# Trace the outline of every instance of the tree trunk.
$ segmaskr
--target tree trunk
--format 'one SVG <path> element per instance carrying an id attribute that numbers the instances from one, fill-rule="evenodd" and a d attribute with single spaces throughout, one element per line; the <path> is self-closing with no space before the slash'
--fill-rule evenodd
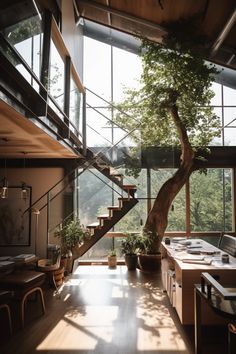
<path id="1" fill-rule="evenodd" d="M 189 141 L 185 127 L 181 121 L 178 114 L 178 109 L 175 103 L 169 108 L 174 122 L 177 129 L 180 140 L 181 146 L 181 160 L 180 167 L 172 177 L 164 183 L 159 192 L 156 198 L 153 206 L 149 214 L 144 227 L 145 232 L 149 232 L 154 240 L 153 245 L 153 253 L 157 253 L 159 250 L 161 242 L 168 224 L 168 213 L 171 205 L 174 199 L 186 182 L 194 169 L 194 160 L 195 154 Z"/>

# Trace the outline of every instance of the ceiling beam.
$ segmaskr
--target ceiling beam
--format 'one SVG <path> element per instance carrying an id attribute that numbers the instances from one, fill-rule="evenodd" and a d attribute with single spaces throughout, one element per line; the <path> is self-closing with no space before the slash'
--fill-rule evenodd
<path id="1" fill-rule="evenodd" d="M 111 14 L 109 11 L 107 14 L 108 18 L 108 23 L 110 27 L 111 25 Z M 106 6 L 109 7 L 110 7 L 110 5 L 109 0 L 106 0 Z"/>
<path id="2" fill-rule="evenodd" d="M 109 6 L 103 5 L 92 0 L 78 0 L 78 4 L 82 3 L 86 5 L 105 12 L 115 15 L 138 24 L 144 25 L 145 26 L 159 31 L 161 35 L 164 35 L 168 33 L 166 29 L 161 26 L 157 25 L 157 24 L 147 20 L 134 16 L 122 11 L 118 10 L 115 9 Z"/>
<path id="3" fill-rule="evenodd" d="M 212 46 L 211 51 L 211 57 L 213 57 L 217 52 L 220 47 L 226 38 L 236 21 L 236 7 L 220 33 Z"/>

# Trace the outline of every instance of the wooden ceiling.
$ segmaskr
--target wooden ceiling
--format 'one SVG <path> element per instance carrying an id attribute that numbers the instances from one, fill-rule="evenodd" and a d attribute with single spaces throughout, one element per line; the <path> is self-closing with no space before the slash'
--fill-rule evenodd
<path id="1" fill-rule="evenodd" d="M 0 130 L 0 158 L 23 158 L 27 155 L 27 158 L 75 158 L 79 156 L 76 153 L 60 142 L 51 137 L 45 132 L 32 122 L 26 118 L 9 105 L 2 100 L 0 100 L 0 119 L 1 123 Z"/>
<path id="2" fill-rule="evenodd" d="M 221 65 L 236 69 L 236 4 L 235 0 L 95 0 L 75 0 L 78 16 L 130 34 L 139 34 L 157 42 L 161 42 L 163 36 L 167 31 L 168 23 L 190 19 L 194 19 L 198 30 L 207 37 L 209 53 L 208 59 Z"/>

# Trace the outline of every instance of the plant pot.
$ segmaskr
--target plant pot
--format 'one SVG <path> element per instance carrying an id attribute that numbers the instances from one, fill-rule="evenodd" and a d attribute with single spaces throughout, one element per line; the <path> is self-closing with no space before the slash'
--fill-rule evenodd
<path id="1" fill-rule="evenodd" d="M 54 279 L 57 287 L 61 285 L 62 285 L 64 277 L 64 267 L 60 267 L 60 268 L 54 271 Z"/>
<path id="2" fill-rule="evenodd" d="M 135 254 L 128 254 L 126 255 L 125 256 L 125 262 L 128 269 L 129 270 L 136 270 L 138 261 L 138 256 Z"/>
<path id="3" fill-rule="evenodd" d="M 145 272 L 153 272 L 157 271 L 161 269 L 161 253 L 157 254 L 139 254 L 138 259 L 138 261 L 139 269 Z"/>
<path id="4" fill-rule="evenodd" d="M 108 267 L 111 268 L 115 268 L 117 265 L 117 256 L 108 256 Z"/>

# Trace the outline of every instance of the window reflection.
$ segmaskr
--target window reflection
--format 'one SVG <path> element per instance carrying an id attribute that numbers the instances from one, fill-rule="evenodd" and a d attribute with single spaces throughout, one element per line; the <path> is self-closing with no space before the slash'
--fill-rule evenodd
<path id="1" fill-rule="evenodd" d="M 36 16 L 24 20 L 7 28 L 2 31 L 3 34 L 7 40 L 19 53 L 38 78 L 40 78 L 41 63 L 42 53 L 42 39 L 43 41 L 42 25 L 41 21 L 38 16 Z M 35 89 L 38 89 L 38 85 L 33 81 L 31 76 L 26 70 L 23 66 L 15 61 L 15 66 L 19 71 L 26 79 L 29 82 L 33 85 Z"/>
<path id="2" fill-rule="evenodd" d="M 74 78 L 71 78 L 70 83 L 70 105 L 69 116 L 70 120 L 79 131 L 81 132 L 81 93 L 80 93 L 78 88 L 73 79 Z"/>
<path id="3" fill-rule="evenodd" d="M 55 100 L 61 109 L 63 112 L 64 110 L 64 89 L 65 71 L 65 67 L 64 62 L 57 49 L 53 41 L 51 41 L 50 60 L 49 84 L 49 92 L 51 95 Z"/>

